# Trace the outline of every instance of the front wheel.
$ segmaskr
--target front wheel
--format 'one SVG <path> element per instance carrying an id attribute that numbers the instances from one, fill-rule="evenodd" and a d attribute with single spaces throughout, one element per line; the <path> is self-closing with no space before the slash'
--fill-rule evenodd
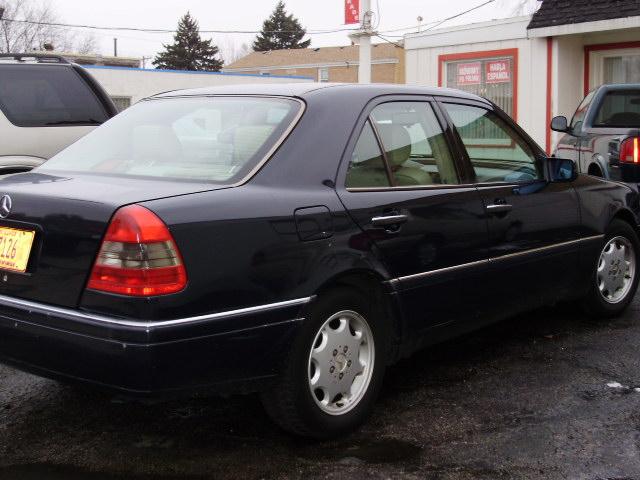
<path id="1" fill-rule="evenodd" d="M 293 346 L 283 370 L 280 380 L 274 388 L 262 394 L 263 405 L 273 420 L 289 432 L 311 438 L 329 438 L 350 432 L 365 420 L 370 413 L 381 384 L 386 362 L 386 350 L 384 330 L 379 314 L 372 305 L 359 291 L 347 287 L 323 293 L 309 313 Z"/>
<path id="2" fill-rule="evenodd" d="M 620 315 L 632 301 L 638 286 L 638 256 L 640 252 L 640 244 L 637 234 L 629 224 L 623 221 L 614 219 L 607 231 L 597 260 L 594 266 L 589 294 L 586 303 L 587 311 L 597 316 L 606 317 L 614 317 Z"/>

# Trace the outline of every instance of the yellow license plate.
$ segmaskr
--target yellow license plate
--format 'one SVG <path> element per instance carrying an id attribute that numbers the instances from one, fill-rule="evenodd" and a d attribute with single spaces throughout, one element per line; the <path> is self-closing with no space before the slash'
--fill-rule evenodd
<path id="1" fill-rule="evenodd" d="M 27 267 L 29 258 L 35 235 L 35 231 L 30 231 L 4 227 L 0 227 L 0 269 L 10 270 L 14 271 L 25 272 Z"/>

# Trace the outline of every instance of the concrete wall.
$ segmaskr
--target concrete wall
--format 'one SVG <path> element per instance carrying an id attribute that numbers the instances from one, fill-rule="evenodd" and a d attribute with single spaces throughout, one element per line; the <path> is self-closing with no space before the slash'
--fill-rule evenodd
<path id="1" fill-rule="evenodd" d="M 372 83 L 404 83 L 405 78 L 404 71 L 405 73 L 404 59 L 400 58 L 397 63 L 381 63 L 372 65 Z M 358 83 L 358 64 L 348 66 L 331 66 L 327 67 L 329 75 L 329 82 L 350 83 Z M 310 77 L 319 81 L 319 68 L 315 67 L 307 68 L 299 67 L 294 69 L 282 70 L 288 74 L 298 76 Z M 255 74 L 259 74 L 260 69 L 256 68 L 255 70 L 248 71 L 245 73 Z"/>
<path id="2" fill-rule="evenodd" d="M 275 83 L 304 82 L 312 82 L 314 79 L 297 76 L 265 76 L 241 74 L 201 72 L 182 72 L 163 70 L 149 70 L 113 67 L 85 66 L 88 71 L 100 82 L 110 96 L 123 97 L 130 97 L 132 104 L 143 98 L 159 93 L 172 90 L 238 84 Z"/>

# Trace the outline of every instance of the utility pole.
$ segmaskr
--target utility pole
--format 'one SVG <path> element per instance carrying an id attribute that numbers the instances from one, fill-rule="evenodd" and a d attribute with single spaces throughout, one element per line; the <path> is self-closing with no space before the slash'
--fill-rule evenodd
<path id="1" fill-rule="evenodd" d="M 113 39 L 114 47 L 114 57 L 116 57 L 118 56 L 117 43 L 118 39 L 116 38 Z"/>
<path id="2" fill-rule="evenodd" d="M 359 83 L 364 84 L 371 83 L 371 38 L 375 33 L 372 29 L 372 23 L 371 0 L 360 0 L 360 29 L 349 36 L 355 43 L 359 43 L 359 60 L 358 79 Z"/>

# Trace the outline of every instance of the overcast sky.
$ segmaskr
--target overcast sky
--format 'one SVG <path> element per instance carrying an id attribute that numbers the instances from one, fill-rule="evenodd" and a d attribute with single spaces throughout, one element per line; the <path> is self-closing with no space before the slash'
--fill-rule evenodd
<path id="1" fill-rule="evenodd" d="M 188 10 L 199 22 L 202 30 L 229 29 L 259 30 L 263 21 L 273 10 L 276 0 L 235 0 L 231 1 L 213 0 L 114 0 L 106 1 L 84 0 L 50 0 L 60 21 L 67 23 L 106 26 L 171 29 L 176 27 L 178 19 Z M 417 24 L 417 16 L 422 16 L 424 23 L 442 19 L 483 3 L 484 0 L 377 0 L 372 0 L 373 11 L 377 11 L 376 3 L 380 4 L 380 31 Z M 113 54 L 113 37 L 118 37 L 118 51 L 120 56 L 153 57 L 162 47 L 162 43 L 172 42 L 172 34 L 150 34 L 138 32 L 115 32 L 93 31 L 101 54 Z M 288 11 L 296 16 L 309 31 L 344 27 L 344 0 L 286 0 L 286 6 Z M 502 18 L 510 15 L 521 0 L 495 0 L 493 3 L 449 22 L 445 26 Z M 213 38 L 223 52 L 228 52 L 244 42 L 251 44 L 253 36 L 237 34 L 202 35 Z M 343 32 L 311 36 L 313 47 L 350 44 L 347 34 Z"/>

